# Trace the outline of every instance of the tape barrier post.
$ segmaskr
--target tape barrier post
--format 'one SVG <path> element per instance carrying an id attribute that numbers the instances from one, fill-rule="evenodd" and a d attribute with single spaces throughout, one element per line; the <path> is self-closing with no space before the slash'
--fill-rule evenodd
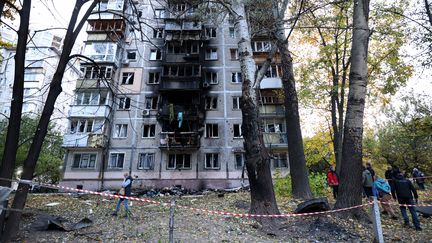
<path id="1" fill-rule="evenodd" d="M 380 211 L 377 198 L 375 197 L 373 197 L 373 204 L 372 209 L 373 223 L 375 239 L 374 242 L 383 243 L 384 243 L 384 239 L 382 230 L 380 214 Z"/>
<path id="2" fill-rule="evenodd" d="M 171 201 L 169 215 L 169 243 L 174 243 L 174 211 L 176 203 L 174 198 Z"/>

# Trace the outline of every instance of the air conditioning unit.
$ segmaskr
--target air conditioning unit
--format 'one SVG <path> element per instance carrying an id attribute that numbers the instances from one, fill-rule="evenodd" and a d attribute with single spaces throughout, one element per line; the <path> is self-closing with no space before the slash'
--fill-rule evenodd
<path id="1" fill-rule="evenodd" d="M 203 86 L 204 88 L 208 88 L 210 86 L 209 82 L 203 82 Z"/>
<path id="2" fill-rule="evenodd" d="M 148 109 L 144 109 L 142 113 L 144 117 L 151 115 L 150 114 L 150 110 Z"/>
<path id="3" fill-rule="evenodd" d="M 130 61 L 131 60 L 125 59 L 123 61 L 122 59 L 122 64 L 125 65 L 129 65 Z"/>

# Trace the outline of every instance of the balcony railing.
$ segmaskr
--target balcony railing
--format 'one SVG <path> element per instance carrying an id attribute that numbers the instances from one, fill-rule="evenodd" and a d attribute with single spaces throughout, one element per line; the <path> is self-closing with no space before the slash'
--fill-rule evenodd
<path id="1" fill-rule="evenodd" d="M 163 80 L 166 78 L 162 78 L 162 80 L 159 86 L 159 90 L 161 91 L 176 90 L 199 90 L 200 88 L 200 81 L 196 80 L 185 81 L 181 80 Z"/>
<path id="2" fill-rule="evenodd" d="M 163 149 L 178 148 L 176 149 L 195 149 L 200 147 L 200 139 L 198 132 L 163 132 L 159 134 L 161 135 L 160 142 L 160 148 Z"/>
<path id="3" fill-rule="evenodd" d="M 69 113 L 69 117 L 108 117 L 110 111 L 110 107 L 107 105 L 72 105 L 70 110 Z"/>
<path id="4" fill-rule="evenodd" d="M 189 106 L 183 105 L 185 106 L 179 105 L 173 105 L 173 107 L 172 112 L 174 116 L 180 112 L 184 113 L 183 114 L 184 119 L 196 119 L 197 115 L 198 117 L 199 111 L 198 106 L 194 106 L 190 105 Z M 161 107 L 158 112 L 158 116 L 161 118 L 169 118 L 171 113 L 169 105 L 165 105 Z"/>
<path id="5" fill-rule="evenodd" d="M 277 146 L 287 146 L 287 133 L 270 133 L 266 132 L 268 133 L 263 133 L 263 135 L 264 141 L 266 145 Z"/>
<path id="6" fill-rule="evenodd" d="M 106 146 L 107 142 L 107 136 L 103 134 L 83 133 L 77 133 L 73 134 L 65 134 L 63 138 L 63 147 L 64 147 L 73 148 L 71 147 L 80 148 L 103 148 Z"/>

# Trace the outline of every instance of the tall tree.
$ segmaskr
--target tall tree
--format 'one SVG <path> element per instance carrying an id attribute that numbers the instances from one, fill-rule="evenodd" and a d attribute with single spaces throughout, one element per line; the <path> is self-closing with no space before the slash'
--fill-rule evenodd
<path id="1" fill-rule="evenodd" d="M 339 174 L 342 157 L 342 150 L 344 115 L 346 106 L 346 97 L 350 64 L 350 52 L 352 36 L 352 20 L 353 2 L 348 1 L 340 2 L 330 2 L 323 6 L 321 2 L 317 3 L 308 1 L 307 8 L 312 10 L 305 13 L 299 24 L 299 35 L 293 40 L 298 41 L 298 46 L 310 46 L 310 54 L 304 55 L 298 68 L 302 87 L 300 95 L 303 102 L 313 107 L 314 111 L 323 110 L 325 116 L 329 116 L 329 133 L 333 136 L 334 153 L 336 160 L 336 168 Z M 382 11 L 389 7 L 403 11 L 407 1 L 400 0 L 390 2 L 376 2 L 370 14 L 370 21 L 374 28 L 374 33 L 370 38 L 368 64 L 372 67 L 368 70 L 369 76 L 368 101 L 384 105 L 388 104 L 391 96 L 397 91 L 399 87 L 403 86 L 412 74 L 413 66 L 401 57 L 402 46 L 408 42 L 406 27 L 401 16 Z"/>
<path id="2" fill-rule="evenodd" d="M 244 143 L 246 162 L 246 167 L 251 190 L 251 212 L 259 214 L 279 214 L 275 197 L 271 175 L 270 160 L 267 150 L 264 144 L 262 132 L 260 128 L 260 123 L 257 92 L 259 88 L 259 82 L 255 78 L 260 75 L 255 75 L 255 62 L 253 58 L 251 45 L 250 28 L 247 18 L 245 0 L 232 0 L 230 10 L 235 19 L 235 27 L 239 35 L 238 50 L 241 69 L 243 78 L 242 83 L 242 95 L 241 99 L 242 121 L 242 132 L 244 139 Z M 266 70 L 265 66 L 259 71 Z"/>
<path id="3" fill-rule="evenodd" d="M 351 53 L 351 64 L 349 78 L 349 89 L 346 116 L 344 127 L 344 131 L 342 159 L 345 162 L 341 164 L 339 194 L 335 206 L 337 208 L 347 207 L 361 204 L 362 186 L 361 187 L 362 159 L 362 148 L 363 122 L 366 94 L 366 90 L 368 79 L 368 68 L 367 64 L 369 37 L 370 33 L 368 21 L 369 21 L 369 0 L 359 0 L 354 3 L 353 26 L 353 35 Z"/>
<path id="4" fill-rule="evenodd" d="M 15 167 L 15 162 L 18 146 L 21 123 L 21 119 L 24 91 L 24 81 L 25 59 L 27 41 L 29 30 L 28 31 L 31 5 L 31 0 L 25 0 L 22 7 L 18 12 L 20 19 L 20 23 L 18 31 L 18 40 L 16 48 L 16 52 L 14 57 L 15 61 L 15 67 L 13 91 L 12 90 L 11 108 L 5 144 L 0 171 L 0 178 L 5 178 L 12 179 L 13 174 Z M 0 186 L 10 187 L 11 183 L 10 181 L 0 180 Z"/>
<path id="5" fill-rule="evenodd" d="M 282 1 L 272 0 L 272 9 L 274 25 L 274 34 L 276 45 L 281 57 L 282 69 L 282 82 L 284 90 L 284 95 L 285 115 L 287 131 L 289 159 L 292 184 L 292 195 L 297 198 L 302 198 L 307 199 L 312 197 L 312 193 L 310 189 L 308 174 L 304 152 L 303 141 L 300 123 L 300 118 L 298 104 L 298 100 L 293 68 L 293 61 L 288 46 L 288 38 L 285 34 L 285 23 L 284 19 L 289 1 Z M 302 9 L 301 4 L 298 9 Z"/>
<path id="6" fill-rule="evenodd" d="M 78 22 L 78 16 L 82 7 L 88 0 L 76 0 L 76 1 L 69 23 L 64 40 L 63 50 L 60 56 L 56 71 L 50 84 L 50 88 L 48 94 L 41 116 L 26 159 L 24 162 L 23 168 L 22 179 L 27 180 L 32 180 L 36 166 L 37 161 L 39 157 L 44 140 L 47 133 L 51 116 L 53 112 L 56 100 L 62 90 L 61 83 L 68 63 L 73 56 L 70 55 L 74 44 L 79 33 L 93 9 L 101 0 L 93 0 L 81 19 Z M 6 242 L 10 241 L 18 232 L 21 215 L 21 211 L 13 211 L 10 214 L 5 226 L 4 232 L 1 241 Z M 13 200 L 12 208 L 20 210 L 24 208 L 29 188 L 29 184 L 20 184 Z M 22 104 L 22 96 L 21 98 L 21 106 L 19 110 L 21 112 Z M 15 111 L 11 108 L 11 113 Z M 24 74 L 24 70 L 22 70 L 22 75 Z M 25 45 L 23 49 L 25 52 Z M 23 91 L 21 88 L 21 94 Z M 22 61 L 24 62 L 24 57 Z"/>

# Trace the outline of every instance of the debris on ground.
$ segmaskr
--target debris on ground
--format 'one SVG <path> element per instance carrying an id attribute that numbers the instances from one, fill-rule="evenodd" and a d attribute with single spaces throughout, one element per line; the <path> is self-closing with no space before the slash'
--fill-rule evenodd
<path id="1" fill-rule="evenodd" d="M 330 210 L 330 207 L 327 198 L 315 198 L 306 201 L 299 204 L 295 210 L 294 213 L 298 214 L 305 213 L 319 212 L 326 211 Z"/>
<path id="2" fill-rule="evenodd" d="M 59 216 L 43 215 L 39 215 L 31 225 L 31 228 L 38 231 L 55 230 L 71 231 L 80 229 L 88 227 L 92 225 L 94 222 L 86 217 L 82 219 L 78 222 L 74 224 L 69 222 L 69 220 Z"/>

